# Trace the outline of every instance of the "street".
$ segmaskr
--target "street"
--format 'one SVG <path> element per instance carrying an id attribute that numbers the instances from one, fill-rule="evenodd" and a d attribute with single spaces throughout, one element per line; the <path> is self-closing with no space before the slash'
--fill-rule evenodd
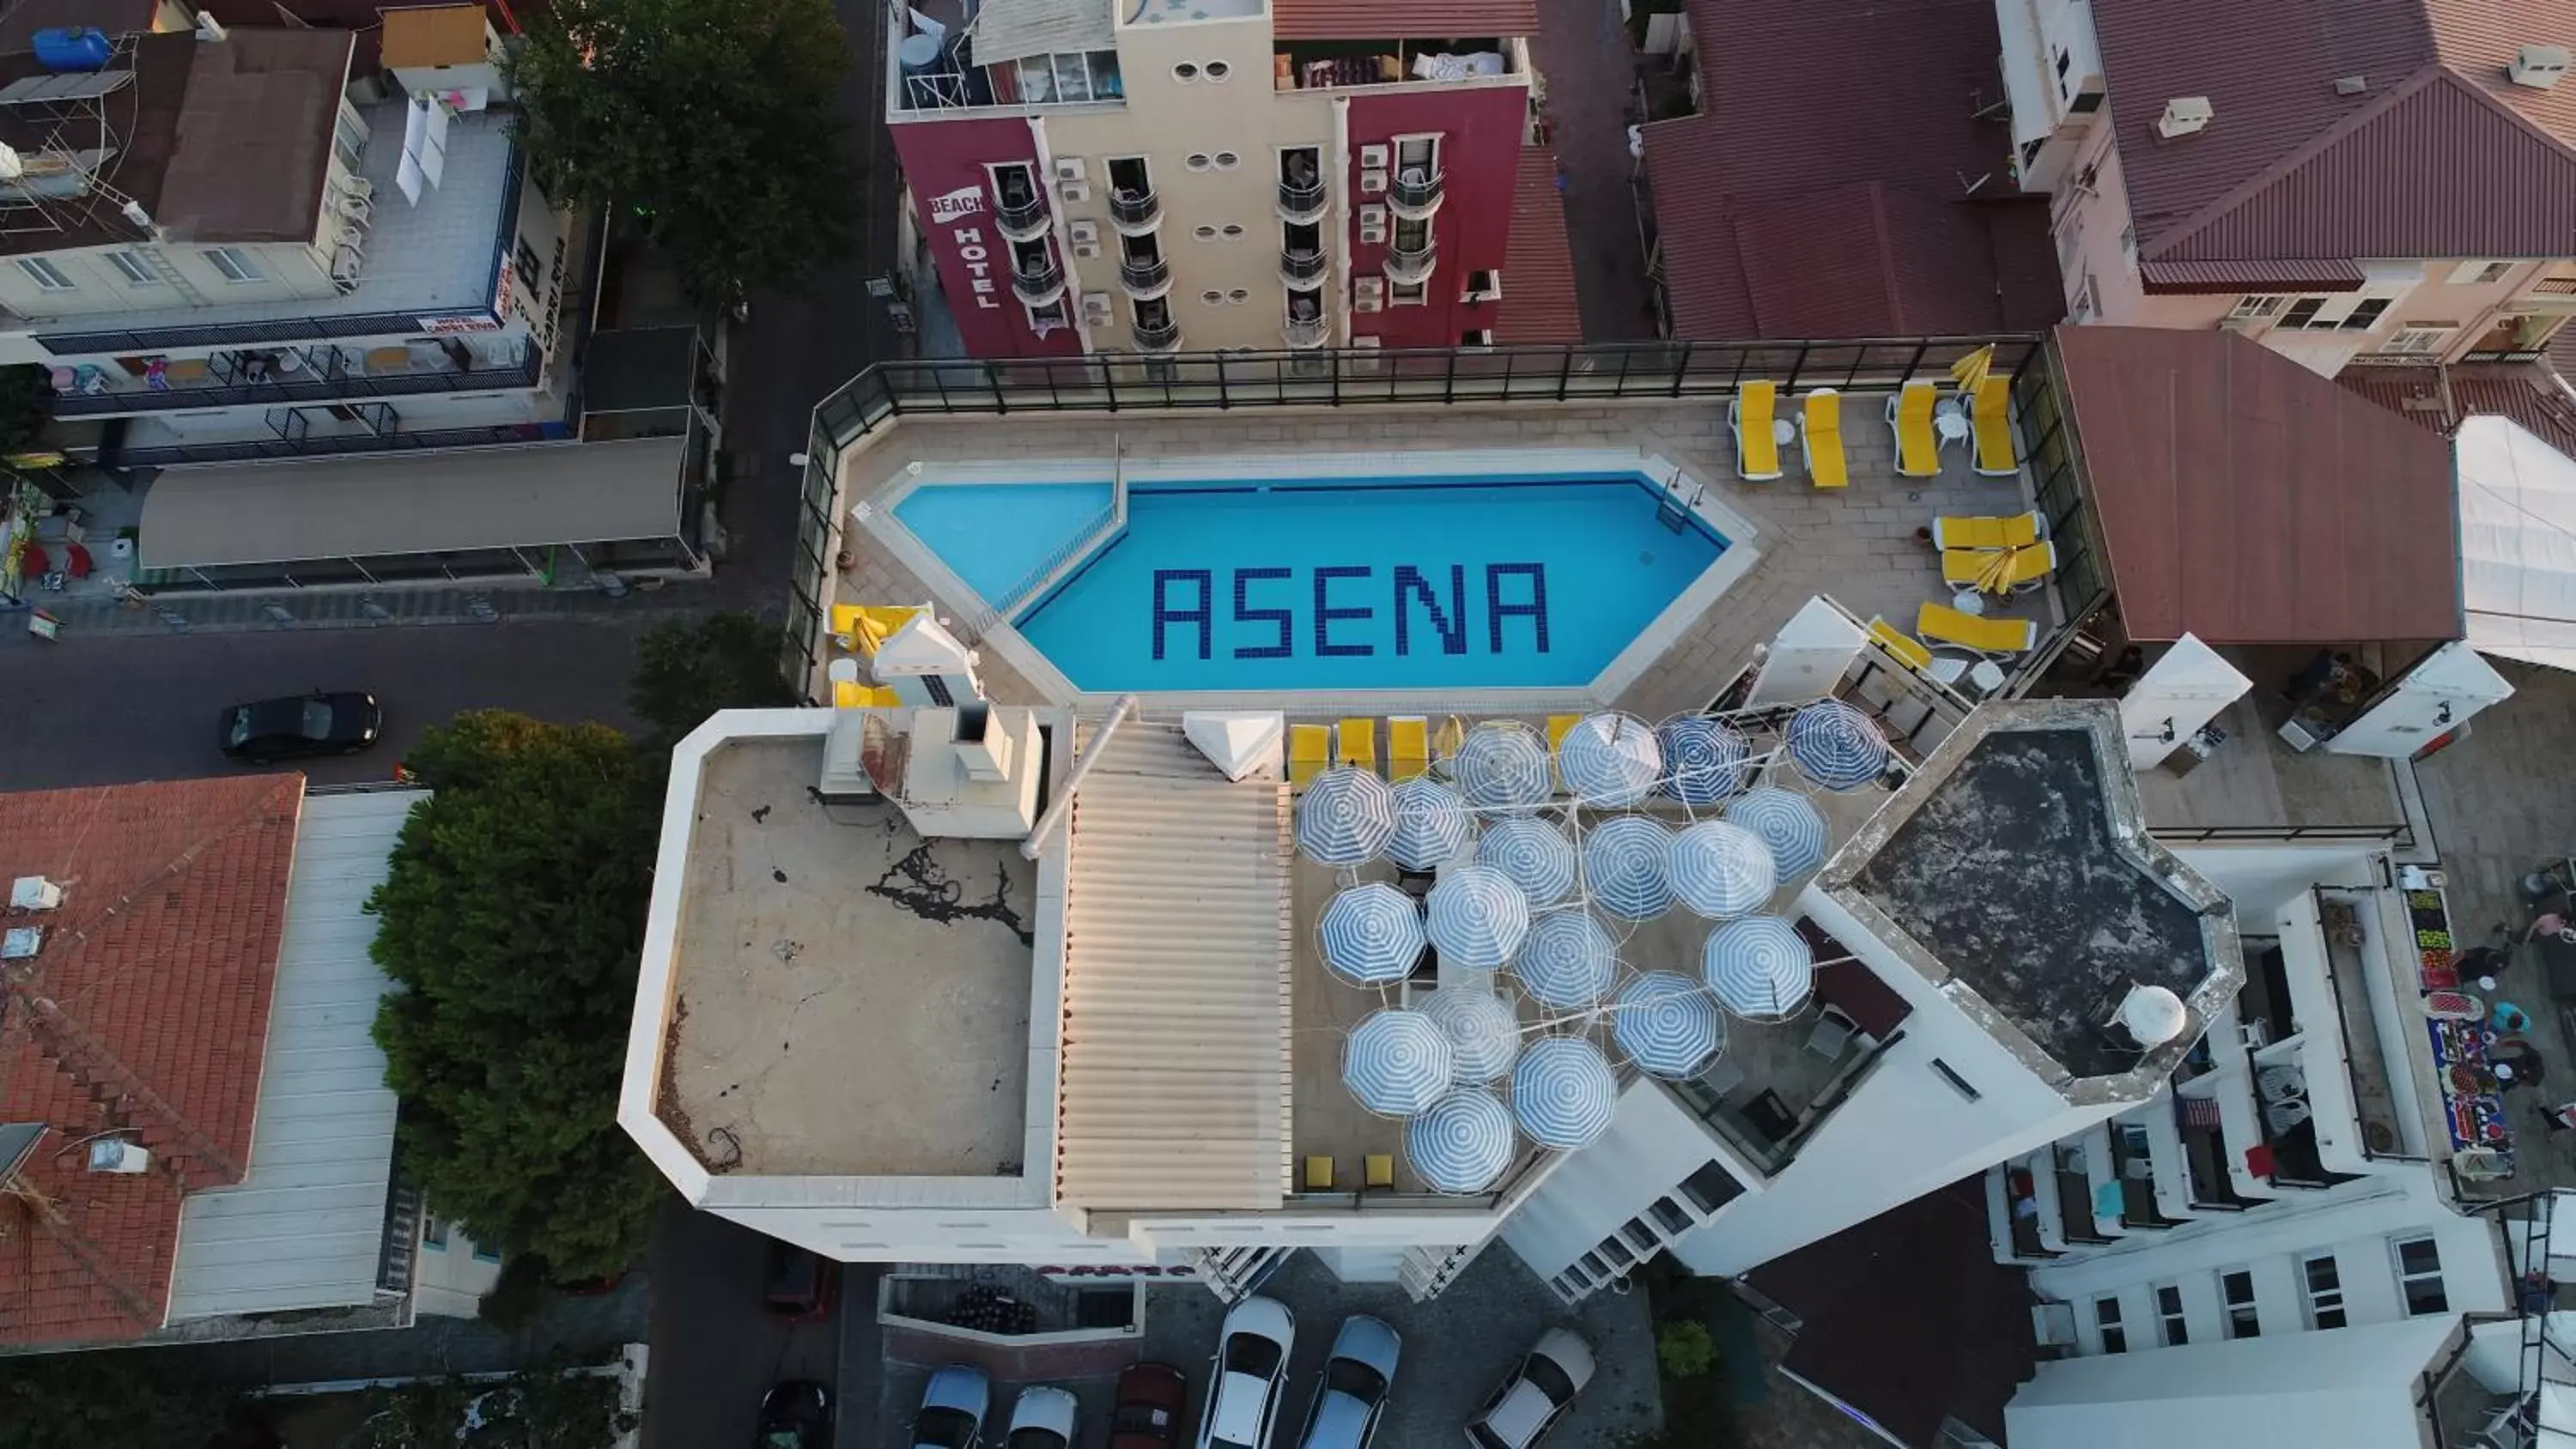
<path id="1" fill-rule="evenodd" d="M 749 1443 L 760 1398 L 774 1382 L 807 1378 L 835 1386 L 844 1309 L 874 1314 L 874 1277 L 846 1267 L 834 1313 L 816 1323 L 784 1324 L 762 1311 L 768 1238 L 719 1217 L 692 1210 L 674 1198 L 668 1203 L 656 1228 L 649 1262 L 656 1301 L 650 1342 L 653 1384 L 643 1435 L 644 1449 L 683 1449 Z M 872 1393 L 858 1406 L 863 1414 L 873 1408 Z"/>

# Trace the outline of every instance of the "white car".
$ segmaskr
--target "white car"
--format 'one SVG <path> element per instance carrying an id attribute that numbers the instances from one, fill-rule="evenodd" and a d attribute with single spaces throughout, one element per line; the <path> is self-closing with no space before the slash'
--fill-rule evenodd
<path id="1" fill-rule="evenodd" d="M 1544 1333 L 1466 1427 L 1466 1440 L 1475 1449 L 1529 1449 L 1545 1435 L 1595 1373 L 1595 1361 L 1587 1344 L 1569 1329 L 1553 1328 Z"/>
<path id="2" fill-rule="evenodd" d="M 1293 1316 L 1283 1304 L 1265 1297 L 1249 1297 L 1235 1304 L 1224 1320 L 1196 1449 L 1266 1449 L 1280 1409 L 1287 1367 L 1295 1332 Z"/>
<path id="3" fill-rule="evenodd" d="M 1402 1339 L 1389 1325 L 1374 1317 L 1355 1314 L 1344 1321 L 1334 1341 L 1300 1441 L 1300 1449 L 1366 1449 L 1382 1417 L 1399 1358 Z"/>
<path id="4" fill-rule="evenodd" d="M 1004 1441 L 1004 1449 L 1070 1449 L 1075 1444 L 1079 1405 L 1076 1396 L 1066 1389 L 1049 1385 L 1036 1385 L 1023 1388 L 1015 1402 Z"/>
<path id="5" fill-rule="evenodd" d="M 912 1421 L 909 1442 L 915 1449 L 975 1449 L 989 1405 L 989 1382 L 983 1370 L 966 1364 L 949 1364 L 934 1371 L 924 1391 L 922 1405 Z"/>

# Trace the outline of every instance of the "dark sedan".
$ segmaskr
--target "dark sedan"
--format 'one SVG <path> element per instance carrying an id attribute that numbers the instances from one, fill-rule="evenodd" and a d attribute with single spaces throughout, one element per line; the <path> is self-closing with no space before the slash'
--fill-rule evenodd
<path id="1" fill-rule="evenodd" d="M 1155 1363 L 1139 1363 L 1126 1368 L 1117 1380 L 1110 1449 L 1170 1449 L 1178 1442 L 1186 1416 L 1188 1392 L 1186 1379 L 1178 1369 Z"/>
<path id="2" fill-rule="evenodd" d="M 371 746 L 382 732 L 383 716 L 379 702 L 371 694 L 353 692 L 315 693 L 236 705 L 222 712 L 219 741 L 226 758 L 259 766 L 282 760 L 322 755 L 352 754 Z"/>
<path id="3" fill-rule="evenodd" d="M 756 1449 L 827 1449 L 831 1442 L 833 1417 L 830 1391 L 823 1385 L 814 1381 L 792 1380 L 779 1383 L 766 1394 L 760 1407 L 754 1444 Z"/>

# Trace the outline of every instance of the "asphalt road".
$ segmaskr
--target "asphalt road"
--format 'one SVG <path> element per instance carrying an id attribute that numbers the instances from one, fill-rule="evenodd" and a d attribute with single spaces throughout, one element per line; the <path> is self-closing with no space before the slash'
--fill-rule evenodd
<path id="1" fill-rule="evenodd" d="M 839 1311 L 816 1323 L 787 1324 L 765 1314 L 760 1300 L 766 1277 L 767 1237 L 686 1205 L 673 1197 L 656 1227 L 649 1265 L 656 1299 L 651 1335 L 649 1407 L 642 1436 L 643 1449 L 714 1449 L 750 1443 L 760 1397 L 777 1381 L 802 1378 L 835 1384 L 839 1376 Z M 858 1287 L 845 1279 L 844 1292 Z"/>

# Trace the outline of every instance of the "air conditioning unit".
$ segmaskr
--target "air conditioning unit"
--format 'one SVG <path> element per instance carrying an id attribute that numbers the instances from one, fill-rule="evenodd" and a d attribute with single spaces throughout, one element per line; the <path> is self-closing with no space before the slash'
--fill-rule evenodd
<path id="1" fill-rule="evenodd" d="M 1090 243 L 1078 243 L 1072 248 L 1077 259 L 1097 259 L 1101 254 L 1101 247 L 1095 242 Z"/>
<path id="2" fill-rule="evenodd" d="M 1358 313 L 1376 313 L 1383 309 L 1384 304 L 1381 296 L 1366 295 L 1355 298 L 1353 310 Z"/>
<path id="3" fill-rule="evenodd" d="M 2508 68 L 2508 77 L 2513 84 L 2538 89 L 2552 89 L 2568 70 L 2571 58 L 2570 48 L 2561 45 L 2527 44 L 2520 47 Z"/>
<path id="4" fill-rule="evenodd" d="M 34 912 L 49 911 L 59 907 L 64 897 L 62 886 L 40 874 L 15 878 L 11 887 L 10 908 L 16 912 Z"/>
<path id="5" fill-rule="evenodd" d="M 1057 158 L 1054 163 L 1055 178 L 1060 182 L 1082 182 L 1086 180 L 1085 162 L 1079 158 Z"/>
<path id="6" fill-rule="evenodd" d="M 1087 245 L 1096 245 L 1099 241 L 1099 228 L 1097 222 L 1088 220 L 1074 220 L 1068 223 L 1069 237 L 1076 246 Z"/>
<path id="7" fill-rule="evenodd" d="M 1384 169 L 1364 169 L 1361 174 L 1361 188 L 1364 194 L 1382 194 L 1388 189 L 1388 175 Z"/>
<path id="8" fill-rule="evenodd" d="M 2185 96 L 2168 100 L 2154 127 L 2161 139 L 2171 140 L 2198 133 L 2214 119 L 2214 110 L 2208 96 Z"/>
<path id="9" fill-rule="evenodd" d="M 1353 280 L 1354 296 L 1361 298 L 1382 298 L 1386 282 L 1380 277 L 1361 277 Z"/>
<path id="10" fill-rule="evenodd" d="M 1383 228 L 1388 224 L 1389 216 L 1387 208 L 1382 205 L 1366 205 L 1359 209 L 1360 226 L 1372 228 Z"/>
<path id="11" fill-rule="evenodd" d="M 1085 314 L 1106 318 L 1112 314 L 1112 299 L 1109 294 L 1098 292 L 1082 293 L 1081 306 Z"/>
<path id="12" fill-rule="evenodd" d="M 0 959 L 17 960 L 32 958 L 41 950 L 45 935 L 43 927 L 11 927 L 0 933 Z"/>
<path id="13" fill-rule="evenodd" d="M 1357 355 L 1349 357 L 1345 363 L 1346 370 L 1355 375 L 1374 375 L 1380 371 L 1382 364 L 1378 354 L 1382 340 L 1375 336 L 1353 336 L 1348 343 L 1349 349 Z"/>
<path id="14" fill-rule="evenodd" d="M 1065 181 L 1059 183 L 1059 194 L 1062 201 L 1069 204 L 1087 203 L 1090 194 L 1087 184 L 1079 181 Z"/>
<path id="15" fill-rule="evenodd" d="M 1364 169 L 1374 169 L 1383 171 L 1390 165 L 1390 149 L 1386 144 L 1362 145 L 1359 150 L 1359 164 Z"/>

